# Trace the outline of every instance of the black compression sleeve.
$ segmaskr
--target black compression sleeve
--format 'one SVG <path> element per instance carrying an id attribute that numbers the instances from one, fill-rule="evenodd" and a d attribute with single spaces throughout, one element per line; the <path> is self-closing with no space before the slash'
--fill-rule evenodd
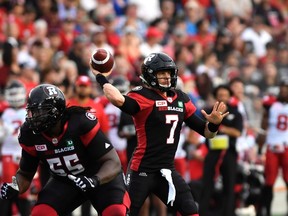
<path id="1" fill-rule="evenodd" d="M 22 154 L 20 162 L 20 169 L 26 172 L 32 173 L 36 173 L 39 162 L 39 159 L 36 157 L 34 157 L 27 153 L 26 151 L 22 150 Z"/>
<path id="2" fill-rule="evenodd" d="M 206 121 L 205 121 L 199 117 L 199 116 L 194 113 L 194 114 L 190 116 L 190 117 L 185 120 L 186 125 L 190 127 L 192 129 L 199 133 L 200 135 L 205 136 L 204 133 L 206 125 Z"/>
<path id="3" fill-rule="evenodd" d="M 120 107 L 119 108 L 124 112 L 131 115 L 135 114 L 140 111 L 140 107 L 138 103 L 133 99 L 125 95 L 122 95 L 125 97 L 125 101 L 123 105 Z"/>

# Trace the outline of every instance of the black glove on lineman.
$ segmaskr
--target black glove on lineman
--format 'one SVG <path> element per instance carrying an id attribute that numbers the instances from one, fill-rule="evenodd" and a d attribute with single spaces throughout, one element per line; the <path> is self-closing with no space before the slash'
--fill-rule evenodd
<path id="1" fill-rule="evenodd" d="M 12 183 L 5 183 L 2 185 L 0 195 L 1 199 L 11 199 L 17 196 L 18 196 L 19 192 L 19 189 L 16 178 L 14 175 L 12 178 Z"/>
<path id="2" fill-rule="evenodd" d="M 78 188 L 79 188 L 84 192 L 91 189 L 96 188 L 99 184 L 99 179 L 95 178 L 91 178 L 84 176 L 77 176 L 77 177 L 72 175 L 68 175 L 68 178 L 72 180 Z"/>

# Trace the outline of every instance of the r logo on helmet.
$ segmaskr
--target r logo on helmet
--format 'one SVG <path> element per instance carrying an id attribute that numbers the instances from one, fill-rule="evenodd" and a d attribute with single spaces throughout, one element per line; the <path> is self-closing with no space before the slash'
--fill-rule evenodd
<path id="1" fill-rule="evenodd" d="M 55 87 L 51 86 L 47 86 L 45 89 L 45 93 L 49 95 L 50 96 L 54 96 L 58 95 L 58 92 L 57 92 Z"/>
<path id="2" fill-rule="evenodd" d="M 147 61 L 152 61 L 152 59 L 157 55 L 154 54 L 150 54 L 152 55 L 147 56 L 144 61 L 144 63 L 145 65 Z"/>

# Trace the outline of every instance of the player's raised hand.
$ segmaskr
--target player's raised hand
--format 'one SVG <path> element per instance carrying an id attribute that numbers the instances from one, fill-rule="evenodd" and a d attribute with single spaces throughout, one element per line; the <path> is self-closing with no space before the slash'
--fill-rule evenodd
<path id="1" fill-rule="evenodd" d="M 76 186 L 84 192 L 91 189 L 95 188 L 99 185 L 99 181 L 96 179 L 92 177 L 93 178 L 91 178 L 84 176 L 77 176 L 77 177 L 73 175 L 68 175 L 68 178 L 73 181 Z"/>
<path id="2" fill-rule="evenodd" d="M 18 196 L 19 192 L 19 188 L 17 182 L 17 180 L 15 176 L 13 176 L 12 179 L 12 183 L 4 183 L 1 188 L 0 194 L 0 198 L 3 199 L 11 199 L 17 196 Z"/>
<path id="3" fill-rule="evenodd" d="M 210 122 L 216 125 L 220 124 L 224 118 L 228 115 L 229 115 L 229 112 L 225 112 L 227 111 L 227 107 L 225 103 L 223 102 L 218 102 L 218 101 L 214 104 L 212 112 L 209 114 L 207 114 L 205 110 L 201 110 L 201 112 L 208 122 Z"/>

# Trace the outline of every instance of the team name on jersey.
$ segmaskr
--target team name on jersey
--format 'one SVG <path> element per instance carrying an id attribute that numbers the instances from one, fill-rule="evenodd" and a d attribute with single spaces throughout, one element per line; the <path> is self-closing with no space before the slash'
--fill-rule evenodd
<path id="1" fill-rule="evenodd" d="M 170 111 L 183 112 L 183 108 L 177 107 L 173 107 L 167 106 L 169 107 L 159 107 L 158 110 L 161 111 Z"/>
<path id="2" fill-rule="evenodd" d="M 68 146 L 63 148 L 57 149 L 54 150 L 55 154 L 66 152 L 71 151 L 72 151 L 76 148 L 73 146 Z"/>

